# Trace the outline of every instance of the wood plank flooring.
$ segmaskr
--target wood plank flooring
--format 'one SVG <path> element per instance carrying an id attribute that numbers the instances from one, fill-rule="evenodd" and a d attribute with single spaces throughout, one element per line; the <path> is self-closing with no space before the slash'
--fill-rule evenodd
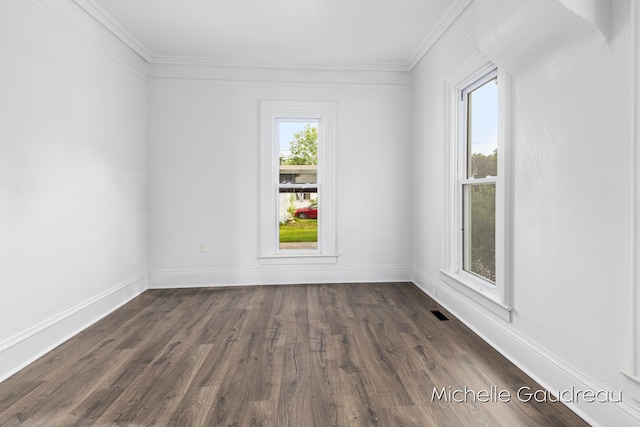
<path id="1" fill-rule="evenodd" d="M 561 403 L 526 403 L 517 397 L 517 390 L 524 385 L 535 391 L 542 388 L 409 282 L 376 284 L 338 284 L 149 290 L 0 384 L 0 426 L 304 426 L 581 426 L 588 425 Z M 458 394 L 460 403 L 433 397 L 433 390 L 460 390 L 466 388 L 472 392 L 506 390 L 513 396 L 509 402 L 487 402 Z M 439 321 L 431 311 L 438 309 L 451 320 Z"/>

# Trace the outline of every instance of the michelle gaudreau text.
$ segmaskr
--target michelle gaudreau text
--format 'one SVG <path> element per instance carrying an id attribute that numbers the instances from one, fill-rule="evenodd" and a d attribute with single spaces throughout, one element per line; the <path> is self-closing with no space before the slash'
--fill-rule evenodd
<path id="1" fill-rule="evenodd" d="M 514 397 L 523 402 L 556 402 L 569 403 L 576 402 L 599 403 L 618 403 L 622 402 L 622 391 L 615 393 L 609 390 L 583 390 L 572 387 L 566 390 L 559 390 L 554 393 L 544 389 L 535 390 L 527 386 L 520 387 L 514 396 L 509 390 L 499 388 L 498 386 L 492 385 L 489 389 L 475 390 L 469 389 L 465 384 L 464 388 L 443 387 L 440 389 L 434 386 L 431 398 L 431 402 L 442 401 L 449 403 L 487 403 L 496 402 L 507 403 L 513 400 Z"/>

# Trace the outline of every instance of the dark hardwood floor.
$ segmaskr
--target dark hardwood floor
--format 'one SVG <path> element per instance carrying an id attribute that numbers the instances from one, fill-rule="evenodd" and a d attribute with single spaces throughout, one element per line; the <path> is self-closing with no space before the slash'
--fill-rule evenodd
<path id="1" fill-rule="evenodd" d="M 516 395 L 519 388 L 527 385 L 533 392 L 542 388 L 409 282 L 377 284 L 340 284 L 149 290 L 0 384 L 0 425 L 59 426 L 295 426 L 581 426 L 588 425 L 561 403 L 526 403 Z M 430 311 L 438 309 L 451 320 L 441 321 Z M 508 402 L 495 401 L 499 392 L 512 395 Z M 450 391 L 459 402 L 444 400 Z M 453 392 L 467 388 L 467 394 Z"/>

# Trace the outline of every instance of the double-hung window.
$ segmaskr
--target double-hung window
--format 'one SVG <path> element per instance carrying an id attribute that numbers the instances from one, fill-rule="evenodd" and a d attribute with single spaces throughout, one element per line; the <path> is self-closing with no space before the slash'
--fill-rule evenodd
<path id="1" fill-rule="evenodd" d="M 459 145 L 457 193 L 460 199 L 459 212 L 459 266 L 461 273 L 468 274 L 490 286 L 496 286 L 496 189 L 498 178 L 498 83 L 497 70 L 494 70 L 460 91 L 460 122 L 461 128 Z"/>
<path id="2" fill-rule="evenodd" d="M 261 106 L 261 126 L 260 149 L 261 156 L 259 221 L 260 229 L 259 260 L 263 264 L 333 263 L 337 262 L 335 235 L 335 193 L 334 176 L 335 102 L 308 102 L 262 101 Z"/>
<path id="3" fill-rule="evenodd" d="M 511 163 L 508 159 L 506 92 L 508 76 L 491 64 L 484 64 L 470 72 L 464 72 L 448 83 L 450 95 L 450 133 L 447 141 L 448 165 L 445 194 L 445 233 L 442 271 L 446 276 L 445 282 L 456 288 L 506 319 L 510 319 L 510 255 L 511 249 L 509 227 L 510 220 L 509 181 Z"/>

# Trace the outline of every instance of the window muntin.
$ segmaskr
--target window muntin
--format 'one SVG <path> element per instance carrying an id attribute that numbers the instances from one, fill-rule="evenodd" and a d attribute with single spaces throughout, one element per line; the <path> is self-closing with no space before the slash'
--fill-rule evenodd
<path id="1" fill-rule="evenodd" d="M 496 190 L 498 179 L 498 99 L 497 70 L 493 70 L 461 90 L 460 102 L 461 122 L 462 128 L 460 134 L 458 193 L 459 200 L 460 242 L 459 264 L 462 272 L 467 273 L 491 286 L 496 285 Z"/>

